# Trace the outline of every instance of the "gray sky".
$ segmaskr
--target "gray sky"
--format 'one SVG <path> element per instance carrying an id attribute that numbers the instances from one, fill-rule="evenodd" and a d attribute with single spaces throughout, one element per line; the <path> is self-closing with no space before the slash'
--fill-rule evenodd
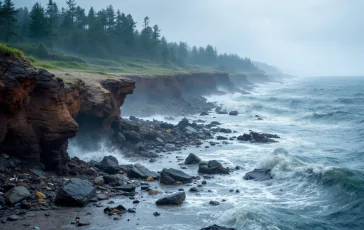
<path id="1" fill-rule="evenodd" d="M 111 4 L 122 12 L 131 13 L 140 27 L 145 16 L 149 16 L 152 24 L 158 24 L 169 41 L 185 41 L 192 45 L 201 45 L 212 44 L 221 52 L 235 53 L 274 65 L 286 72 L 299 75 L 364 75 L 364 0 L 209 0 L 96 0 L 76 0 L 79 5 L 88 10 L 91 5 L 96 9 L 101 9 Z M 17 7 L 24 6 L 31 7 L 37 0 L 14 0 Z M 65 6 L 65 0 L 53 0 L 60 6 Z M 48 0 L 39 0 L 45 6 Z"/>

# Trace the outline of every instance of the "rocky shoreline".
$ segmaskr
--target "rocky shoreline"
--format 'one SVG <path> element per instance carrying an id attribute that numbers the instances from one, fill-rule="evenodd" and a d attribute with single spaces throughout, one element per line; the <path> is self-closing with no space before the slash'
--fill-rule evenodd
<path id="1" fill-rule="evenodd" d="M 149 210 L 157 206 L 182 206 L 190 194 L 199 195 L 214 175 L 226 177 L 231 173 L 242 169 L 239 165 L 229 168 L 217 160 L 203 161 L 194 152 L 185 157 L 177 155 L 174 160 L 178 166 L 173 168 L 168 168 L 158 162 L 162 159 L 167 159 L 170 154 L 185 152 L 188 147 L 206 149 L 211 147 L 228 145 L 234 142 L 242 142 L 267 144 L 276 142 L 280 136 L 258 132 L 242 133 L 226 128 L 217 120 L 206 123 L 204 117 L 217 115 L 238 116 L 238 111 L 227 111 L 213 103 L 208 103 L 196 89 L 208 79 L 215 79 L 208 87 L 201 89 L 205 93 L 220 93 L 216 88 L 221 85 L 233 91 L 233 87 L 226 74 L 213 75 L 205 74 L 198 78 L 182 76 L 146 84 L 143 79 L 135 78 L 136 84 L 145 84 L 146 92 L 138 93 L 136 102 L 132 100 L 130 112 L 140 115 L 157 113 L 169 115 L 182 115 L 201 114 L 189 120 L 185 118 L 174 124 L 155 120 L 150 121 L 131 116 L 127 119 L 120 118 L 120 108 L 128 94 L 133 93 L 135 82 L 126 78 L 104 77 L 89 75 L 50 72 L 32 67 L 27 60 L 0 56 L 1 71 L 0 86 L 0 121 L 2 121 L 0 129 L 0 214 L 1 226 L 5 229 L 53 229 L 78 227 L 88 229 L 99 225 L 93 221 L 93 214 L 100 218 L 111 218 L 116 221 L 121 220 L 138 225 L 141 218 L 158 218 L 162 213 L 140 210 L 139 205 Z M 108 146 L 116 148 L 126 157 L 136 157 L 160 164 L 160 170 L 152 171 L 138 163 L 125 165 L 112 156 L 105 156 L 101 162 L 94 161 L 86 162 L 76 157 L 70 158 L 67 153 L 68 139 L 73 138 L 85 151 L 96 148 L 100 138 L 106 138 Z M 261 181 L 273 178 L 269 169 L 255 169 L 245 174 L 244 179 Z M 210 200 L 207 205 L 217 206 L 225 200 Z M 155 84 L 164 89 L 173 86 L 170 90 L 156 91 L 150 84 Z M 213 225 L 204 229 L 217 230 L 231 229 Z M 193 174 L 187 174 L 184 170 L 190 167 L 196 168 Z M 188 90 L 192 83 L 196 87 Z M 173 116 L 165 120 L 174 120 Z M 150 99 L 145 103 L 145 97 Z M 139 107 L 134 104 L 140 102 Z"/>

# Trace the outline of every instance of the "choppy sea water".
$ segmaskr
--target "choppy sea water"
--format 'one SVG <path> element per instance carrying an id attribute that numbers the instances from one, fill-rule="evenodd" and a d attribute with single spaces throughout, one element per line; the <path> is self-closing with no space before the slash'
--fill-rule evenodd
<path id="1" fill-rule="evenodd" d="M 224 123 L 222 127 L 234 129 L 240 134 L 246 133 L 250 130 L 277 134 L 281 136 L 279 143 L 267 144 L 253 144 L 233 141 L 230 145 L 219 146 L 207 149 L 203 148 L 189 148 L 181 153 L 169 155 L 154 163 L 150 163 L 146 160 L 140 162 L 151 169 L 158 171 L 166 167 L 179 168 L 175 155 L 185 157 L 192 151 L 205 160 L 215 159 L 224 162 L 228 167 L 242 166 L 244 170 L 234 171 L 231 175 L 219 176 L 209 180 L 200 195 L 188 193 L 185 203 L 181 206 L 172 208 L 157 208 L 152 200 L 146 200 L 140 213 L 145 212 L 145 217 L 135 226 L 124 225 L 124 229 L 197 229 L 214 223 L 239 229 L 364 229 L 364 78 L 343 77 L 327 78 L 299 78 L 286 80 L 282 83 L 270 83 L 257 86 L 247 95 L 235 93 L 218 96 L 210 96 L 208 100 L 219 102 L 228 110 L 239 110 L 239 116 L 218 115 L 214 114 L 203 119 L 210 121 L 216 120 Z M 120 163 L 130 163 L 136 160 L 122 157 L 116 150 L 112 152 L 105 147 L 94 152 L 81 152 L 76 145 L 70 145 L 70 154 L 86 159 L 99 159 L 106 155 L 112 154 L 118 157 Z M 271 181 L 260 182 L 243 180 L 243 175 L 255 168 L 271 168 L 274 177 Z M 184 171 L 192 175 L 197 175 L 197 166 L 192 166 Z M 222 201 L 220 206 L 211 206 L 207 203 L 211 200 Z M 165 186 L 160 189 L 174 192 L 177 188 L 173 186 Z M 151 215 L 155 210 L 163 214 L 157 219 Z M 106 226 L 115 225 L 113 229 L 118 229 L 116 223 L 109 222 Z M 257 120 L 254 115 L 259 115 L 264 120 Z M 239 189 L 239 193 L 229 191 Z M 163 119 L 163 116 L 153 118 Z"/>

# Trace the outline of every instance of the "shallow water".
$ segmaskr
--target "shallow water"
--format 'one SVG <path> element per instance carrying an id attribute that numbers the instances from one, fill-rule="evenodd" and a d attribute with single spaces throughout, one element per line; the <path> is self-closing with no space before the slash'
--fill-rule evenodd
<path id="1" fill-rule="evenodd" d="M 244 169 L 225 176 L 218 176 L 209 180 L 200 196 L 188 192 L 185 203 L 181 206 L 172 208 L 157 208 L 153 199 L 148 199 L 137 210 L 144 218 L 138 221 L 138 227 L 134 223 L 126 224 L 123 229 L 198 229 L 215 223 L 240 229 L 364 229 L 364 138 L 364 78 L 299 78 L 287 80 L 283 83 L 271 83 L 257 86 L 248 96 L 236 93 L 209 97 L 208 100 L 219 102 L 228 110 L 238 110 L 240 114 L 235 116 L 213 114 L 202 119 L 209 121 L 217 120 L 223 123 L 222 127 L 234 129 L 240 134 L 251 130 L 277 134 L 281 136 L 279 143 L 267 144 L 252 144 L 233 141 L 230 145 L 219 146 L 207 149 L 203 148 L 189 148 L 181 153 L 168 155 L 154 163 L 150 163 L 146 160 L 138 160 L 148 168 L 158 171 L 165 167 L 179 168 L 175 155 L 185 157 L 192 151 L 205 160 L 213 159 L 220 160 L 230 167 L 241 165 Z M 82 153 L 75 144 L 70 145 L 70 154 L 86 159 L 99 159 L 108 154 L 116 155 L 121 163 L 131 163 L 137 160 L 122 157 L 117 151 L 111 152 L 106 148 L 92 152 Z M 246 172 L 260 167 L 272 168 L 274 180 L 264 182 L 246 181 L 242 179 Z M 175 191 L 179 188 L 190 188 L 184 185 L 180 187 L 170 186 L 161 187 L 167 191 Z M 219 206 L 209 206 L 209 201 L 227 199 Z M 191 166 L 185 171 L 192 175 L 197 175 L 197 166 Z M 119 229 L 117 223 L 107 222 L 115 229 Z M 161 212 L 161 216 L 156 218 L 152 214 L 155 211 Z M 229 192 L 230 188 L 239 189 L 241 193 Z M 262 116 L 262 121 L 256 119 L 255 115 Z M 161 120 L 163 116 L 154 118 Z M 122 199 L 121 202 L 131 202 Z"/>

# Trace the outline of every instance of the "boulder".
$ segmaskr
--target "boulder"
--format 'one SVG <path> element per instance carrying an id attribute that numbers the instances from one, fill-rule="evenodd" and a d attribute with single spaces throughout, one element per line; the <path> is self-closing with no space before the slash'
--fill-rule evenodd
<path id="1" fill-rule="evenodd" d="M 273 178 L 271 174 L 271 169 L 254 169 L 254 170 L 247 173 L 246 174 L 244 177 L 245 180 L 253 180 L 260 181 L 269 180 Z"/>
<path id="2" fill-rule="evenodd" d="M 186 197 L 186 196 L 185 192 L 177 192 L 172 194 L 171 194 L 161 198 L 156 201 L 156 204 L 159 205 L 178 205 L 182 204 Z"/>
<path id="3" fill-rule="evenodd" d="M 30 197 L 31 195 L 29 191 L 26 187 L 22 186 L 17 186 L 7 191 L 4 195 L 5 199 L 11 204 L 15 204 L 21 201 L 26 198 Z"/>
<path id="4" fill-rule="evenodd" d="M 200 116 L 208 116 L 210 114 L 206 111 L 202 111 L 204 112 L 201 112 Z"/>
<path id="5" fill-rule="evenodd" d="M 116 174 L 114 178 L 116 183 L 120 185 L 122 185 L 126 183 L 128 180 L 129 182 L 129 178 L 126 176 L 122 174 Z"/>
<path id="6" fill-rule="evenodd" d="M 103 186 L 105 183 L 104 179 L 101 175 L 100 177 L 96 177 L 94 180 L 94 184 L 96 185 Z"/>
<path id="7" fill-rule="evenodd" d="M 129 131 L 124 131 L 123 133 L 127 141 L 134 142 L 132 143 L 137 143 L 141 141 L 142 139 L 141 135 L 137 132 L 133 130 Z"/>
<path id="8" fill-rule="evenodd" d="M 249 134 L 244 134 L 238 137 L 237 140 L 243 141 L 247 141 L 261 143 L 271 143 L 278 142 L 272 138 L 280 138 L 278 135 L 265 133 L 260 133 L 252 131 L 251 130 Z"/>
<path id="9" fill-rule="evenodd" d="M 221 123 L 217 121 L 214 121 L 210 122 L 211 127 L 212 126 L 216 126 L 221 125 Z"/>
<path id="10" fill-rule="evenodd" d="M 190 125 L 189 120 L 185 118 L 183 118 L 177 125 L 177 127 L 184 128 Z"/>
<path id="11" fill-rule="evenodd" d="M 201 162 L 199 166 L 198 172 L 200 173 L 211 174 L 227 174 L 229 173 L 229 169 L 222 166 L 222 164 L 215 160 L 212 160 L 208 162 Z"/>
<path id="12" fill-rule="evenodd" d="M 99 169 L 100 169 L 106 173 L 110 174 L 114 174 L 118 172 L 119 170 L 118 160 L 113 156 L 109 155 L 111 156 L 105 156 L 101 162 L 100 161 Z"/>
<path id="13" fill-rule="evenodd" d="M 158 136 L 158 134 L 154 131 L 147 131 L 149 132 L 145 132 L 142 134 L 145 139 L 155 141 Z"/>
<path id="14" fill-rule="evenodd" d="M 57 205 L 74 206 L 84 206 L 91 198 L 96 196 L 96 190 L 92 185 L 91 183 L 86 180 L 84 180 L 76 178 L 73 178 L 67 181 L 66 181 L 62 187 L 59 191 L 56 197 L 55 202 Z"/>
<path id="15" fill-rule="evenodd" d="M 125 184 L 127 185 L 122 185 L 114 188 L 114 189 L 123 191 L 128 192 L 134 192 L 136 188 L 136 186 L 132 184 Z"/>
<path id="16" fill-rule="evenodd" d="M 177 182 L 187 183 L 191 183 L 193 179 L 193 177 L 187 174 L 180 170 L 172 169 L 173 168 L 167 169 L 166 168 L 162 170 L 161 174 L 160 183 L 167 184 L 173 184 Z M 173 180 L 170 179 L 172 178 Z"/>
<path id="17" fill-rule="evenodd" d="M 232 228 L 222 227 L 217 225 L 213 225 L 205 228 L 199 229 L 202 230 L 238 230 L 234 228 Z"/>
<path id="18" fill-rule="evenodd" d="M 192 153 L 191 152 L 187 158 L 186 158 L 184 163 L 188 165 L 191 164 L 197 164 L 201 162 L 201 159 L 199 157 Z"/>
<path id="19" fill-rule="evenodd" d="M 154 179 L 155 179 L 159 178 L 159 174 L 155 172 L 151 171 L 145 167 L 139 164 L 134 164 L 136 165 L 132 165 L 128 170 L 127 173 L 130 178 L 147 179 L 145 178 L 151 177 Z"/>
<path id="20" fill-rule="evenodd" d="M 231 111 L 230 113 L 229 111 L 229 115 L 233 115 L 234 116 L 238 115 L 238 111 Z"/>
<path id="21" fill-rule="evenodd" d="M 226 133 L 232 133 L 232 130 L 230 129 L 220 128 L 219 132 Z"/>
<path id="22" fill-rule="evenodd" d="M 219 140 L 228 140 L 228 138 L 226 137 L 221 136 L 217 136 L 216 139 Z"/>

